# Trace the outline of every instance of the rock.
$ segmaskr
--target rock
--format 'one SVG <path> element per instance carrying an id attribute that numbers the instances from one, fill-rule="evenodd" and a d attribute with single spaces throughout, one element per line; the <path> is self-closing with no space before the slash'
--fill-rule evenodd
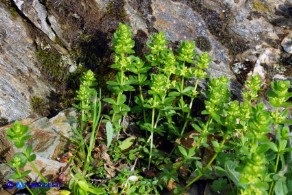
<path id="1" fill-rule="evenodd" d="M 48 14 L 46 8 L 40 1 L 36 0 L 28 1 L 18 0 L 14 0 L 15 3 L 19 9 L 35 26 L 41 30 L 54 42 L 56 38 L 56 36 L 52 28 L 50 23 L 47 22 L 49 21 L 53 21 L 51 17 L 51 20 L 48 19 Z"/>
<path id="2" fill-rule="evenodd" d="M 285 51 L 286 52 L 292 54 L 292 33 L 289 34 L 282 40 L 281 45 Z"/>
<path id="3" fill-rule="evenodd" d="M 13 17 L 0 3 L 0 117 L 5 117 L 10 121 L 17 120 L 28 117 L 32 112 L 32 108 L 30 104 L 30 101 L 33 96 L 38 96 L 43 97 L 47 95 L 52 88 L 52 87 L 43 81 L 41 74 L 37 66 L 37 61 L 35 55 L 35 50 L 32 38 L 28 35 L 26 25 L 20 17 Z"/>
<path id="4" fill-rule="evenodd" d="M 60 170 L 61 167 L 65 167 L 66 165 L 66 163 L 61 163 L 57 161 L 45 158 L 38 155 L 35 161 L 34 162 L 35 166 L 40 170 L 43 176 L 50 179 L 51 181 L 57 175 Z M 33 171 L 28 175 L 32 181 L 39 181 L 41 180 L 37 173 L 36 173 Z M 27 170 L 33 170 L 32 166 L 29 163 L 22 169 Z M 68 170 L 67 171 L 68 173 Z"/>
<path id="5" fill-rule="evenodd" d="M 38 119 L 27 119 L 20 121 L 24 125 L 28 125 L 30 129 L 29 133 L 32 137 L 27 143 L 33 145 L 33 151 L 37 156 L 35 163 L 39 170 L 43 169 L 43 175 L 51 178 L 52 175 L 56 175 L 61 167 L 65 166 L 67 164 L 58 162 L 57 160 L 60 155 L 64 154 L 65 146 L 68 142 L 68 139 L 72 136 L 72 132 L 71 128 L 76 126 L 77 122 L 72 119 L 76 118 L 76 113 L 74 109 L 68 109 L 61 112 L 53 118 L 49 119 L 45 117 Z M 8 162 L 12 159 L 13 155 L 17 152 L 22 152 L 21 150 L 14 147 L 5 137 L 5 130 L 12 127 L 14 125 L 10 123 L 10 125 L 0 128 L 0 153 L 2 157 L 3 155 L 5 161 Z M 32 172 L 29 176 L 34 180 L 38 180 L 36 173 Z M 32 170 L 29 164 L 25 168 L 25 170 Z M 5 175 L 4 170 L 0 169 L 0 174 Z"/>
<path id="6" fill-rule="evenodd" d="M 282 74 L 281 68 L 273 68 L 284 65 L 273 59 L 280 59 L 283 53 L 291 53 L 291 45 L 288 39 L 290 35 L 284 38 L 292 30 L 291 15 L 291 0 L 252 0 L 248 1 L 242 0 L 224 0 L 220 1 L 210 0 L 196 0 L 192 1 L 178 0 L 85 0 L 76 1 L 72 0 L 63 1 L 55 0 L 42 1 L 38 0 L 25 1 L 21 0 L 13 0 L 23 16 L 33 24 L 26 29 L 22 29 L 22 34 L 30 31 L 35 32 L 35 27 L 44 33 L 39 33 L 30 39 L 30 45 L 34 42 L 40 47 L 47 36 L 51 40 L 43 45 L 48 45 L 63 54 L 74 50 L 74 55 L 78 52 L 78 59 L 81 64 L 104 73 L 103 67 L 107 67 L 112 63 L 111 54 L 111 41 L 113 33 L 120 22 L 128 23 L 132 28 L 136 42 L 137 54 L 140 55 L 147 50 L 144 44 L 152 33 L 159 31 L 165 31 L 167 38 L 171 41 L 170 45 L 176 47 L 179 40 L 196 40 L 197 53 L 208 51 L 213 59 L 208 70 L 209 76 L 228 76 L 239 89 L 231 89 L 238 92 L 248 73 L 252 71 L 257 63 L 263 67 L 267 80 L 278 74 Z M 0 109 L 5 116 L 11 120 L 28 116 L 30 107 L 28 103 L 32 95 L 22 91 L 26 87 L 18 87 L 17 93 L 0 98 Z M 12 77 L 3 79 L 0 83 L 3 87 L 0 92 L 12 91 L 13 86 L 9 86 L 10 81 L 16 78 L 15 73 Z M 20 51 L 25 50 L 33 56 L 34 48 L 30 46 L 18 45 Z M 286 71 L 284 75 L 287 79 L 291 78 L 290 72 L 291 68 L 287 67 L 285 63 Z M 0 38 L 6 36 L 8 28 L 4 27 L 0 32 Z M 8 50 L 2 46 L 6 43 L 2 41 L 0 45 L 0 52 Z M 35 64 L 34 56 L 24 64 Z M 71 73 L 75 68 L 74 63 L 69 63 Z M 20 22 L 11 18 L 9 23 L 18 23 Z M 32 85 L 38 89 L 42 82 Z M 15 106 L 10 110 L 2 105 Z M 0 17 L 6 22 L 5 17 L 1 11 Z M 278 50 L 281 44 L 284 50 Z M 2 74 L 6 74 L 9 70 L 4 70 Z M 25 68 L 18 68 L 26 73 Z M 38 94 L 45 94 L 33 89 Z M 30 55 L 21 55 L 22 58 Z M 42 76 L 37 73 L 33 75 Z M 50 88 L 48 86 L 41 89 Z"/>
<path id="7" fill-rule="evenodd" d="M 127 0 L 124 8 L 126 11 L 128 17 L 130 21 L 133 33 L 136 34 L 139 29 L 144 31 L 148 36 L 149 34 L 147 28 L 146 20 L 142 17 L 138 10 L 135 10 L 134 7 L 131 6 Z"/>
<path id="8" fill-rule="evenodd" d="M 76 115 L 74 109 L 68 109 L 61 112 L 53 118 L 49 119 L 45 117 L 37 120 L 29 125 L 31 134 L 32 134 L 32 138 L 27 143 L 32 145 L 34 149 L 33 151 L 41 157 L 49 159 L 57 159 L 64 151 L 65 146 L 68 142 L 68 139 L 72 136 L 72 132 L 71 128 L 75 126 L 76 128 L 76 122 L 75 125 L 73 120 Z"/>
<path id="9" fill-rule="evenodd" d="M 0 171 L 1 169 L 0 176 L 0 181 L 5 181 L 5 182 L 9 180 L 11 175 L 15 174 L 14 173 L 13 169 L 11 167 L 4 163 L 1 163 L 0 166 Z"/>
<path id="10" fill-rule="evenodd" d="M 107 7 L 110 2 L 110 0 L 95 0 L 95 2 L 98 8 L 102 11 L 106 10 Z"/>
<path id="11" fill-rule="evenodd" d="M 206 40 L 210 46 L 209 52 L 213 60 L 213 61 L 210 65 L 209 74 L 216 77 L 221 76 L 226 76 L 234 80 L 234 76 L 230 70 L 229 65 L 231 61 L 227 53 L 228 53 L 227 49 L 222 46 L 212 35 L 208 30 L 206 25 L 203 19 L 198 13 L 194 11 L 188 6 L 182 3 L 167 1 L 153 0 L 151 6 L 153 11 L 153 15 L 156 19 L 153 25 L 156 30 L 160 31 L 164 31 L 167 37 L 170 41 L 177 42 L 181 40 L 194 40 L 199 37 L 204 37 L 208 40 Z M 197 50 L 198 54 L 202 51 Z"/>

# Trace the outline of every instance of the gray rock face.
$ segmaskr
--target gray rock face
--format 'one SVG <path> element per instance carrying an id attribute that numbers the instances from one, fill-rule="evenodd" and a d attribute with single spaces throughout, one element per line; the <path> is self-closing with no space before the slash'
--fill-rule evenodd
<path id="1" fill-rule="evenodd" d="M 72 136 L 72 128 L 77 124 L 71 118 L 76 118 L 76 114 L 74 109 L 68 109 L 61 112 L 53 118 L 49 119 L 45 117 L 37 120 L 31 119 L 22 120 L 21 123 L 30 127 L 29 132 L 32 136 L 30 140 L 26 143 L 33 146 L 33 152 L 37 155 L 37 159 L 34 162 L 39 169 L 44 171 L 43 174 L 45 176 L 49 176 L 56 175 L 61 167 L 63 167 L 67 164 L 56 161 L 64 152 L 65 145 L 68 143 L 68 139 Z M 4 127 L 0 128 L 0 154 L 4 161 L 8 162 L 12 159 L 13 155 L 17 152 L 22 152 L 21 150 L 14 147 L 6 138 L 5 130 L 12 127 L 12 124 Z M 39 179 L 36 173 L 32 172 L 29 176 L 34 181 Z M 7 173 L 8 169 L 1 169 L 0 174 L 5 175 L 6 179 L 8 178 Z M 33 170 L 28 163 L 24 170 Z"/>
<path id="2" fill-rule="evenodd" d="M 33 41 L 27 33 L 26 25 L 20 17 L 13 18 L 9 12 L 3 8 L 0 3 L 0 117 L 6 117 L 9 121 L 27 117 L 32 112 L 30 102 L 31 97 L 36 96 L 45 96 L 50 91 L 50 87 L 48 84 L 41 80 L 41 74 L 36 66 L 37 62 L 35 56 L 35 49 L 33 45 Z"/>
<path id="3" fill-rule="evenodd" d="M 210 65 L 209 74 L 216 77 L 221 76 L 226 76 L 234 80 L 234 76 L 231 71 L 229 67 L 231 60 L 228 55 L 228 50 L 220 44 L 208 30 L 207 26 L 205 22 L 201 16 L 197 12 L 193 11 L 190 7 L 184 4 L 170 1 L 165 1 L 153 0 L 151 5 L 153 12 L 153 16 L 157 19 L 154 23 L 154 28 L 160 31 L 164 31 L 166 34 L 166 36 L 170 41 L 177 42 L 181 40 L 198 40 L 198 37 L 204 37 L 210 45 L 210 49 L 208 49 L 208 53 L 212 56 L 213 61 Z M 198 49 L 196 49 L 198 53 L 202 52 Z"/>
<path id="4" fill-rule="evenodd" d="M 208 71 L 210 76 L 226 76 L 235 82 L 235 86 L 241 86 L 249 72 L 257 72 L 259 67 L 264 67 L 261 71 L 263 82 L 267 82 L 275 76 L 283 78 L 291 79 L 291 61 L 287 55 L 291 53 L 291 43 L 288 35 L 292 28 L 291 12 L 292 6 L 290 1 L 284 0 L 268 0 L 264 1 L 256 0 L 224 0 L 220 1 L 212 0 L 196 0 L 192 1 L 180 0 L 126 0 L 120 1 L 98 0 L 78 1 L 70 0 L 66 1 L 52 0 L 43 1 L 37 0 L 28 1 L 14 0 L 15 4 L 23 14 L 35 27 L 43 32 L 45 38 L 49 39 L 48 44 L 62 53 L 75 49 L 83 55 L 80 59 L 86 66 L 93 67 L 99 65 L 106 67 L 112 62 L 108 59 L 112 52 L 110 48 L 112 36 L 120 21 L 132 26 L 139 54 L 146 50 L 144 44 L 152 33 L 159 31 L 164 31 L 172 46 L 177 46 L 179 40 L 195 40 L 198 48 L 197 53 L 204 51 L 209 52 L 213 60 Z M 29 39 L 26 28 L 16 28 L 11 25 L 24 26 L 21 21 L 11 18 L 6 10 L 1 11 L 0 16 L 1 26 L 0 30 L 1 74 L 9 75 L 0 79 L 1 83 L 0 108 L 2 115 L 12 120 L 27 116 L 30 108 L 28 101 L 32 94 L 27 92 L 28 86 L 33 89 L 33 93 L 42 94 L 48 91 L 49 87 L 43 86 L 42 82 L 35 82 L 40 73 L 32 64 L 36 64 L 32 42 L 41 45 L 43 41 Z M 18 80 L 22 80 L 22 84 L 27 86 L 11 86 Z M 21 62 L 26 65 L 18 68 L 10 69 Z"/>
<path id="5" fill-rule="evenodd" d="M 44 32 L 52 41 L 55 41 L 56 36 L 47 20 L 48 15 L 46 9 L 46 7 L 37 0 L 29 1 L 18 0 L 14 0 L 14 1 L 16 5 L 26 17 L 28 17 L 31 22 L 38 28 Z"/>

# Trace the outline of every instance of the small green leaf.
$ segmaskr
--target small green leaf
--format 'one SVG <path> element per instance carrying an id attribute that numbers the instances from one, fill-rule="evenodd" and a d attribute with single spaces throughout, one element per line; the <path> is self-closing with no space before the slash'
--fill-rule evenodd
<path id="1" fill-rule="evenodd" d="M 292 103 L 290 102 L 283 102 L 285 103 L 281 104 L 281 106 L 286 107 L 292 107 Z"/>
<path id="2" fill-rule="evenodd" d="M 204 110 L 200 113 L 203 115 L 209 115 L 209 112 L 206 110 Z"/>
<path id="3" fill-rule="evenodd" d="M 16 141 L 15 140 L 14 144 L 16 147 L 17 148 L 22 148 L 24 145 L 24 141 L 20 140 Z"/>
<path id="4" fill-rule="evenodd" d="M 212 116 L 212 117 L 217 123 L 222 124 L 222 122 L 220 116 L 214 113 L 210 115 Z"/>
<path id="5" fill-rule="evenodd" d="M 119 146 L 119 148 L 123 151 L 129 149 L 133 144 L 136 138 L 135 136 L 132 136 L 128 138 L 122 142 Z"/>
<path id="6" fill-rule="evenodd" d="M 31 172 L 31 170 L 28 170 L 24 171 L 22 174 L 21 172 L 21 177 L 24 178 Z"/>
<path id="7" fill-rule="evenodd" d="M 172 103 L 175 99 L 175 97 L 166 97 L 164 101 L 165 104 L 167 105 L 171 105 Z M 168 107 L 173 108 L 171 106 Z"/>
<path id="8" fill-rule="evenodd" d="M 23 179 L 21 175 L 17 175 L 15 172 L 11 177 L 10 175 L 10 179 L 18 180 L 19 179 Z"/>
<path id="9" fill-rule="evenodd" d="M 284 153 L 289 152 L 291 152 L 292 150 L 292 148 L 287 148 L 281 151 Z"/>
<path id="10" fill-rule="evenodd" d="M 116 101 L 114 99 L 110 98 L 104 98 L 103 100 L 108 103 L 112 104 L 113 105 L 117 105 Z"/>
<path id="11" fill-rule="evenodd" d="M 216 192 L 218 191 L 222 191 L 226 189 L 228 186 L 228 184 L 227 179 L 223 178 L 220 178 L 214 181 L 213 182 L 211 186 L 212 190 Z"/>
<path id="12" fill-rule="evenodd" d="M 281 140 L 279 145 L 280 145 L 279 149 L 280 147 L 280 151 L 281 151 L 286 148 L 288 141 L 286 140 Z"/>
<path id="13" fill-rule="evenodd" d="M 213 140 L 212 143 L 214 147 L 215 152 L 218 152 L 216 153 L 220 152 L 220 146 L 217 140 Z"/>
<path id="14" fill-rule="evenodd" d="M 109 121 L 108 120 L 106 124 L 106 128 L 107 142 L 107 146 L 108 148 L 111 144 L 113 137 L 114 130 L 111 122 Z"/>
<path id="15" fill-rule="evenodd" d="M 30 162 L 34 161 L 36 159 L 36 155 L 34 154 L 32 154 L 32 156 L 31 154 L 27 160 Z"/>
<path id="16" fill-rule="evenodd" d="M 88 191 L 89 190 L 89 186 L 87 182 L 83 180 L 79 181 L 78 180 L 78 185 L 81 186 L 79 187 L 85 191 Z"/>
<path id="17" fill-rule="evenodd" d="M 105 194 L 106 194 L 105 190 L 101 188 L 90 187 L 88 191 L 89 192 L 93 193 L 94 195 Z"/>
<path id="18" fill-rule="evenodd" d="M 141 128 L 148 131 L 151 131 L 152 127 L 151 123 L 144 123 L 140 125 Z"/>
<path id="19" fill-rule="evenodd" d="M 266 153 L 266 150 L 267 152 L 270 148 L 270 145 L 267 144 L 264 144 L 260 145 L 257 149 L 257 153 L 260 154 Z"/>
<path id="20" fill-rule="evenodd" d="M 70 195 L 71 192 L 67 190 L 59 190 L 59 195 Z"/>
<path id="21" fill-rule="evenodd" d="M 194 87 L 191 87 L 189 86 L 185 88 L 182 92 L 182 94 L 189 96 L 192 94 L 192 89 L 193 91 Z"/>
<path id="22" fill-rule="evenodd" d="M 278 152 L 278 149 L 276 144 L 272 142 L 266 142 L 266 144 L 268 144 L 271 149 L 275 152 Z"/>
<path id="23" fill-rule="evenodd" d="M 173 91 L 169 93 L 168 96 L 173 97 L 181 96 L 180 95 L 180 93 L 178 92 Z"/>
<path id="24" fill-rule="evenodd" d="M 32 136 L 33 135 L 31 135 L 26 135 L 21 138 L 24 142 L 25 141 L 29 140 Z"/>
<path id="25" fill-rule="evenodd" d="M 277 180 L 279 181 L 276 181 L 275 185 L 275 189 L 274 190 L 276 195 L 283 195 L 287 194 L 288 191 L 287 186 L 285 182 L 286 181 L 281 180 Z"/>
<path id="26" fill-rule="evenodd" d="M 26 164 L 27 163 L 27 159 L 24 153 L 19 152 L 15 154 L 13 158 L 10 162 L 10 164 L 14 167 L 23 168 Z"/>
<path id="27" fill-rule="evenodd" d="M 282 122 L 287 125 L 292 125 L 292 120 L 291 119 L 287 119 Z"/>
<path id="28" fill-rule="evenodd" d="M 198 125 L 196 123 L 192 123 L 192 127 L 199 132 L 203 131 L 202 130 L 202 128 Z"/>
<path id="29" fill-rule="evenodd" d="M 30 155 L 32 151 L 32 145 L 30 145 L 26 148 L 25 152 L 26 156 L 30 156 Z"/>
<path id="30" fill-rule="evenodd" d="M 119 106 L 120 105 L 121 105 L 125 103 L 126 101 L 126 95 L 122 94 L 119 100 L 119 102 L 117 102 Z"/>
<path id="31" fill-rule="evenodd" d="M 237 166 L 237 163 L 232 161 L 228 161 L 225 163 L 225 167 L 226 173 L 230 179 L 234 182 L 235 185 L 238 185 L 239 183 L 240 174 L 236 171 L 235 170 Z"/>
<path id="32" fill-rule="evenodd" d="M 185 157 L 189 156 L 187 154 L 187 152 L 184 147 L 183 147 L 179 145 L 178 148 L 181 154 Z"/>

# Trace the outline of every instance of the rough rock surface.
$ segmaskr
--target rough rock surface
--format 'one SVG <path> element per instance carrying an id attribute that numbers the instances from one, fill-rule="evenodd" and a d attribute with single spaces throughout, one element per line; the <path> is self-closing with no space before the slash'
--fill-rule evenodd
<path id="1" fill-rule="evenodd" d="M 49 22 L 53 21 L 52 20 L 52 19 L 47 20 L 48 18 L 46 7 L 39 1 L 38 0 L 28 1 L 16 0 L 15 2 L 17 7 L 18 7 L 25 16 L 29 18 L 32 23 L 38 28 L 42 30 L 52 41 L 55 41 L 56 37 L 56 36 Z"/>
<path id="2" fill-rule="evenodd" d="M 8 10 L 4 9 L 0 3 L 0 117 L 4 117 L 10 120 L 23 119 L 32 113 L 30 102 L 31 97 L 36 96 L 43 96 L 49 92 L 51 87 L 41 79 L 41 74 L 36 65 L 37 63 L 35 55 L 35 48 L 33 44 L 33 41 L 28 34 L 27 26 L 21 17 L 13 17 Z"/>
<path id="3" fill-rule="evenodd" d="M 35 163 L 38 168 L 43 171 L 43 176 L 55 176 L 58 172 L 60 168 L 65 166 L 67 164 L 58 162 L 57 160 L 64 152 L 65 147 L 68 142 L 68 139 L 72 136 L 72 132 L 71 128 L 75 126 L 75 122 L 71 119 L 76 118 L 76 114 L 74 109 L 68 109 L 61 112 L 56 116 L 50 119 L 46 118 L 46 117 L 38 119 L 26 119 L 21 121 L 21 123 L 30 127 L 30 133 L 32 137 L 27 143 L 33 145 L 33 151 L 37 156 Z M 7 126 L 0 128 L 0 155 L 2 159 L 1 161 L 9 162 L 13 156 L 15 152 L 20 152 L 22 151 L 11 145 L 10 141 L 7 140 L 5 136 L 5 130 L 12 127 L 12 124 Z M 6 166 L 6 169 L 1 169 L 0 175 L 6 176 L 2 179 L 7 179 L 8 177 L 9 170 Z M 38 179 L 37 174 L 33 172 L 29 175 L 33 181 Z M 24 169 L 28 170 L 32 170 L 28 164 Z"/>
<path id="4" fill-rule="evenodd" d="M 260 67 L 263 80 L 267 83 L 274 78 L 292 79 L 292 58 L 290 50 L 291 46 L 289 36 L 292 28 L 291 17 L 292 4 L 290 0 L 268 0 L 264 1 L 256 0 L 247 1 L 243 0 L 225 0 L 221 1 L 213 0 L 196 0 L 192 1 L 180 0 L 125 0 L 121 1 L 115 0 L 84 0 L 76 1 L 70 0 L 66 1 L 54 0 L 43 1 L 37 0 L 30 1 L 14 0 L 15 4 L 26 20 L 30 21 L 32 29 L 36 28 L 44 33 L 32 38 L 38 46 L 44 43 L 39 38 L 47 39 L 47 44 L 56 49 L 61 53 L 72 52 L 78 53 L 77 61 L 103 75 L 108 74 L 108 65 L 112 63 L 110 56 L 111 52 L 110 48 L 112 35 L 119 22 L 123 22 L 132 26 L 136 42 L 137 55 L 141 55 L 145 49 L 144 44 L 152 32 L 164 31 L 175 48 L 180 40 L 195 40 L 198 48 L 196 52 L 208 51 L 211 55 L 213 60 L 210 66 L 209 74 L 213 76 L 226 76 L 232 79 L 237 89 L 245 80 L 248 73 Z M 5 114 L 10 120 L 18 117 L 27 116 L 28 102 L 23 108 L 25 114 L 17 113 L 16 107 L 12 109 L 14 114 Z M 0 110 L 3 105 L 12 101 L 9 93 L 7 98 L 0 97 Z M 28 57 L 31 55 L 22 55 L 24 61 L 34 64 L 34 59 Z M 22 46 L 18 44 L 19 48 L 26 49 L 33 54 L 34 48 Z M 13 21 L 2 14 L 6 12 L 1 12 L 2 21 Z M 16 97 L 22 101 L 13 101 L 18 103 L 26 101 L 19 93 Z M 8 35 L 12 36 L 14 31 L 8 31 Z M 9 79 L 4 79 L 7 84 Z M 19 70 L 24 71 L 25 67 Z M 41 85 L 38 81 L 36 85 Z M 5 84 L 6 88 L 10 85 Z M 16 24 L 20 23 L 15 20 Z"/>
<path id="5" fill-rule="evenodd" d="M 210 48 L 206 49 L 213 59 L 214 59 L 210 65 L 209 75 L 217 77 L 220 76 L 226 76 L 234 80 L 234 76 L 231 71 L 229 67 L 231 60 L 228 55 L 228 50 L 219 43 L 209 31 L 206 24 L 201 15 L 194 11 L 188 6 L 182 3 L 175 2 L 169 1 L 165 1 L 153 0 L 151 6 L 153 11 L 153 15 L 156 19 L 153 26 L 159 31 L 164 31 L 168 40 L 175 42 L 179 42 L 181 40 L 195 40 L 199 37 L 203 37 L 209 41 L 211 45 Z M 200 53 L 199 48 L 196 52 Z"/>
<path id="6" fill-rule="evenodd" d="M 290 54 L 292 54 L 292 33 L 289 34 L 285 37 L 281 43 L 282 47 L 283 47 L 284 51 Z"/>

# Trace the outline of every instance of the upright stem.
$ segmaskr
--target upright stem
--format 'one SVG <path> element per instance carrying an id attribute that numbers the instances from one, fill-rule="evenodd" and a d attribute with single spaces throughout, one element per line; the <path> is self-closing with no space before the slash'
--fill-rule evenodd
<path id="1" fill-rule="evenodd" d="M 280 158 L 280 153 L 277 153 L 276 163 L 274 167 L 274 172 L 276 175 L 278 168 L 278 166 Z M 273 194 L 273 193 L 275 182 L 273 181 L 270 188 L 269 193 L 269 195 Z M 276 122 L 278 120 L 279 108 L 276 108 L 275 113 L 275 118 Z M 276 124 L 274 128 L 277 130 L 278 128 L 278 124 Z M 279 142 L 281 140 L 278 140 L 278 144 Z"/>
<path id="2" fill-rule="evenodd" d="M 81 103 L 81 118 L 80 125 L 81 123 L 80 127 L 81 131 L 85 131 L 84 130 L 83 127 L 84 129 L 84 124 L 83 120 L 85 116 L 84 110 L 83 107 L 83 101 L 79 102 Z"/>
<path id="3" fill-rule="evenodd" d="M 144 122 L 146 122 L 146 115 L 144 107 L 143 108 L 144 103 L 144 99 L 142 89 L 142 87 L 139 83 L 139 92 L 140 96 L 141 104 L 143 111 Z M 140 79 L 141 75 L 139 72 L 138 76 L 138 80 L 140 83 Z"/>
<path id="4" fill-rule="evenodd" d="M 98 100 L 97 98 L 97 94 L 95 92 L 94 97 L 92 111 L 93 109 L 93 125 L 92 125 L 90 141 L 87 154 L 86 161 L 84 165 L 84 167 L 87 167 L 88 163 L 90 163 L 90 159 L 92 150 L 94 146 L 95 138 L 96 133 L 95 133 L 97 126 L 99 122 L 101 111 L 101 104 L 100 99 Z M 99 101 L 98 103 L 97 105 L 97 100 L 98 102 Z M 84 171 L 86 170 L 85 168 Z"/>
<path id="5" fill-rule="evenodd" d="M 189 109 L 188 113 L 183 126 L 181 133 L 181 138 L 183 134 L 184 134 L 185 130 L 186 127 L 188 122 L 189 122 L 189 119 L 191 111 L 192 105 L 193 105 L 194 97 L 192 97 L 190 102 Z M 197 79 L 196 81 L 194 90 L 196 91 L 197 90 L 198 82 L 200 80 Z"/>
<path id="6" fill-rule="evenodd" d="M 149 156 L 148 169 L 150 169 L 150 167 L 152 156 L 153 141 L 154 129 L 154 124 L 155 112 L 155 108 L 152 108 L 152 117 L 151 128 L 150 143 L 150 152 Z"/>

